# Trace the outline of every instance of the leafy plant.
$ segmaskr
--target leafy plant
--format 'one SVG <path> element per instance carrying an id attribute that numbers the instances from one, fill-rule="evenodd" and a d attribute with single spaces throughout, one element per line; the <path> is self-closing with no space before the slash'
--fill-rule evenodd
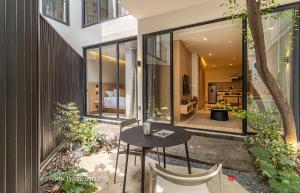
<path id="1" fill-rule="evenodd" d="M 222 101 L 221 102 L 217 102 L 216 104 L 216 108 L 219 109 L 232 110 L 233 107 L 232 107 L 230 103 L 226 103 Z"/>
<path id="2" fill-rule="evenodd" d="M 71 141 L 74 142 L 80 142 L 82 145 L 85 152 L 86 153 L 91 153 L 92 151 L 93 146 L 95 146 L 98 140 L 102 138 L 102 134 L 98 133 L 95 129 L 97 121 L 96 119 L 90 118 L 84 118 L 81 123 L 80 123 L 72 130 L 72 134 L 70 136 Z"/>
<path id="3" fill-rule="evenodd" d="M 300 178 L 296 174 L 288 172 L 283 171 L 279 171 L 278 173 L 279 174 L 274 177 L 269 179 L 268 181 L 270 185 L 270 186 L 275 193 L 299 193 L 300 191 Z"/>
<path id="4" fill-rule="evenodd" d="M 279 115 L 274 109 L 267 109 L 263 112 L 257 111 L 252 112 L 240 111 L 236 111 L 236 116 L 242 118 L 246 118 L 253 124 L 252 126 L 258 131 L 255 135 L 247 137 L 246 140 L 247 145 L 249 145 L 249 152 L 256 158 L 254 163 L 259 170 L 262 175 L 268 178 L 268 182 L 270 186 L 275 193 L 300 193 L 300 179 L 296 172 L 297 164 L 297 156 L 292 146 L 286 144 L 282 135 L 278 128 L 279 128 L 279 123 L 278 119 Z"/>
<path id="5" fill-rule="evenodd" d="M 272 155 L 269 150 L 265 149 L 262 147 L 258 145 L 253 145 L 249 150 L 251 153 L 256 159 L 257 166 L 258 166 L 261 173 L 268 178 L 268 182 L 270 186 L 275 193 L 299 193 L 300 191 L 300 177 L 293 171 L 285 169 L 286 170 L 279 169 L 273 164 Z M 282 165 L 286 166 L 288 168 L 296 168 L 295 163 L 292 157 L 285 156 L 281 155 L 279 159 Z"/>
<path id="6" fill-rule="evenodd" d="M 285 171 L 287 170 L 294 171 L 296 166 L 296 154 L 292 146 L 286 144 L 282 135 L 279 129 L 279 125 L 280 116 L 278 112 L 271 108 L 269 108 L 262 112 L 260 111 L 253 111 L 253 112 L 241 110 L 235 111 L 234 114 L 235 117 L 239 117 L 243 119 L 246 118 L 253 128 L 258 131 L 255 135 L 246 138 L 246 143 L 251 146 L 257 145 L 264 149 L 268 154 L 269 161 L 274 165 L 276 169 Z M 257 150 L 257 146 L 253 146 L 255 147 L 250 148 L 251 151 Z M 263 158 L 259 157 L 261 159 Z"/>
<path id="7" fill-rule="evenodd" d="M 154 110 L 154 119 L 157 120 L 163 120 L 167 121 L 169 118 L 169 109 L 167 107 L 163 107 L 159 108 L 157 106 Z"/>
<path id="8" fill-rule="evenodd" d="M 77 167 L 75 167 L 70 170 L 66 171 L 61 171 L 55 172 L 46 177 L 47 181 L 55 181 L 59 183 L 62 190 L 67 193 L 92 193 L 96 191 L 97 189 L 95 182 L 89 179 L 85 176 L 79 175 L 82 173 L 87 172 L 87 170 Z"/>
<path id="9" fill-rule="evenodd" d="M 52 123 L 52 126 L 62 133 L 65 137 L 65 141 L 70 144 L 72 143 L 79 142 L 82 146 L 85 153 L 90 154 L 92 151 L 94 146 L 97 144 L 98 140 L 102 138 L 100 133 L 96 132 L 97 119 L 93 118 L 85 118 L 82 120 L 80 120 L 80 112 L 77 107 L 75 103 L 68 103 L 64 104 L 58 103 L 56 105 L 56 110 L 54 115 L 54 119 Z"/>
<path id="10" fill-rule="evenodd" d="M 69 139 L 71 134 L 72 134 L 73 129 L 79 124 L 80 124 L 80 112 L 78 109 L 78 108 L 75 103 L 70 102 L 70 103 L 63 104 L 59 103 L 56 103 L 56 106 L 54 116 L 52 123 L 52 126 L 64 135 L 67 140 Z"/>

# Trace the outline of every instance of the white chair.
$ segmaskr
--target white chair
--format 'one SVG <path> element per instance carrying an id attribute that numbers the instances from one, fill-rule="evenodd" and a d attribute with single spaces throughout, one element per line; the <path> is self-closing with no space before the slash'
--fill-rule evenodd
<path id="1" fill-rule="evenodd" d="M 210 193 L 209 188 L 208 190 L 207 182 L 211 180 L 215 176 L 219 175 L 220 191 L 218 192 L 223 193 L 222 172 L 222 165 L 218 164 L 207 170 L 201 173 L 197 174 L 181 174 L 172 172 L 162 167 L 157 164 L 154 166 L 150 164 L 150 174 L 149 193 Z"/>

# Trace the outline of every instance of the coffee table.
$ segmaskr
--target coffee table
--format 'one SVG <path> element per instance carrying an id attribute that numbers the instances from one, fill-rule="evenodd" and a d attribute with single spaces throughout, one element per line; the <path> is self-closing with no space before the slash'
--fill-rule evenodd
<path id="1" fill-rule="evenodd" d="M 142 126 L 137 126 L 124 131 L 120 135 L 120 139 L 127 144 L 126 156 L 125 169 L 123 185 L 123 193 L 125 193 L 126 185 L 126 178 L 127 174 L 128 160 L 130 145 L 137 146 L 142 148 L 142 153 L 141 157 L 142 163 L 141 189 L 141 193 L 144 193 L 144 188 L 145 166 L 145 156 L 146 152 L 156 147 L 159 148 L 163 148 L 164 162 L 164 167 L 166 167 L 165 148 L 174 146 L 182 144 L 185 144 L 186 157 L 187 161 L 188 171 L 191 175 L 191 169 L 189 155 L 187 142 L 191 139 L 191 135 L 183 129 L 171 126 L 165 126 L 161 127 L 155 126 L 151 126 L 151 133 L 157 132 L 163 129 L 174 131 L 175 133 L 165 138 L 158 137 L 153 135 L 144 135 Z"/>
<path id="2" fill-rule="evenodd" d="M 231 110 L 227 109 L 216 109 L 212 108 L 214 109 L 209 109 L 211 110 L 210 119 L 220 121 L 228 121 L 229 119 L 228 112 Z"/>

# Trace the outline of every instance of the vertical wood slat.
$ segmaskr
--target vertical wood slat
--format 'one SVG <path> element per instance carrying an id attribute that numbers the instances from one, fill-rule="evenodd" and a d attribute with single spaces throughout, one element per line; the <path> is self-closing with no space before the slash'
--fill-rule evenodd
<path id="1" fill-rule="evenodd" d="M 39 80 L 40 82 L 39 86 L 40 98 L 40 106 L 39 111 L 41 119 L 39 124 L 41 135 L 41 161 L 45 160 L 48 155 L 55 149 L 60 142 L 59 138 L 54 129 L 50 127 L 56 102 L 66 103 L 67 102 L 75 102 L 79 107 L 82 113 L 83 109 L 83 91 L 81 88 L 83 84 L 83 60 L 81 56 L 67 44 L 64 40 L 47 22 L 43 17 L 40 17 L 40 23 L 41 29 L 40 34 L 41 38 L 40 51 L 39 55 L 40 57 L 40 70 L 39 68 L 40 76 Z"/>
<path id="2" fill-rule="evenodd" d="M 37 84 L 38 55 L 38 0 L 27 0 L 26 2 L 22 0 L 0 0 L 0 101 L 0 129 L 1 133 L 0 138 L 0 193 L 38 193 L 39 175 L 38 127 L 38 88 Z"/>

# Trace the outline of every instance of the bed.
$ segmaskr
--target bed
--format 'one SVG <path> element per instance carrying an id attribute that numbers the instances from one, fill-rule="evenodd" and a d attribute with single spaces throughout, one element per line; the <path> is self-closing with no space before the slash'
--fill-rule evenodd
<path id="1" fill-rule="evenodd" d="M 107 97 L 109 96 L 105 96 L 103 99 L 103 108 L 106 109 L 116 109 L 117 107 L 117 97 L 113 96 Z M 126 107 L 126 97 L 122 96 L 120 96 L 119 99 L 119 108 L 121 109 L 125 109 Z"/>

